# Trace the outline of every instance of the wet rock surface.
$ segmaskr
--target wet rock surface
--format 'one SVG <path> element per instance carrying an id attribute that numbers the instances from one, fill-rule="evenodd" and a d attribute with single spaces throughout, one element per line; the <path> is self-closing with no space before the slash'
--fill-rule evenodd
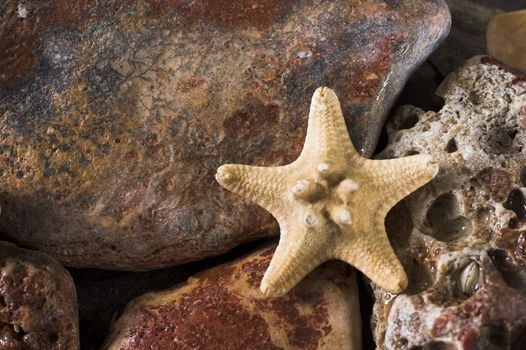
<path id="1" fill-rule="evenodd" d="M 449 13 L 443 1 L 332 1 L 311 0 L 258 2 L 238 1 L 94 1 L 74 2 L 55 0 L 43 2 L 2 1 L 0 27 L 0 124 L 0 186 L 3 214 L 0 218 L 0 230 L 17 243 L 44 251 L 71 266 L 140 270 L 163 267 L 224 252 L 243 241 L 277 233 L 277 225 L 263 209 L 219 188 L 212 175 L 221 163 L 242 163 L 266 165 L 285 164 L 297 158 L 304 138 L 310 97 L 317 86 L 328 85 L 337 91 L 356 146 L 367 156 L 373 152 L 385 115 L 411 70 L 420 63 L 445 35 L 449 27 Z"/>
<path id="2" fill-rule="evenodd" d="M 69 273 L 58 264 L 55 260 L 44 254 L 20 248 L 12 244 L 0 241 L 0 349 L 9 350 L 72 350 L 79 349 L 77 302 L 75 287 Z"/>
<path id="3" fill-rule="evenodd" d="M 526 254 L 526 202 L 525 195 L 526 153 L 526 76 L 516 73 L 500 62 L 487 56 L 480 56 L 472 59 L 445 80 L 436 92 L 446 103 L 438 112 L 425 111 L 411 106 L 402 107 L 386 127 L 389 137 L 388 146 L 380 153 L 379 158 L 401 157 L 408 154 L 425 153 L 432 155 L 440 166 L 440 172 L 433 181 L 398 204 L 388 215 L 386 226 L 392 242 L 409 276 L 409 287 L 403 294 L 395 296 L 375 288 L 374 326 L 375 338 L 380 349 L 522 349 L 526 347 Z"/>
<path id="4" fill-rule="evenodd" d="M 208 270 L 190 278 L 187 282 L 165 291 L 147 294 L 130 303 L 120 318 L 115 323 L 111 334 L 104 349 L 149 349 L 153 346 L 158 349 L 361 349 L 361 326 L 355 270 L 340 262 L 330 262 L 323 265 L 312 273 L 288 294 L 278 298 L 267 298 L 259 291 L 259 284 L 274 252 L 275 245 L 268 246 L 234 262 Z"/>

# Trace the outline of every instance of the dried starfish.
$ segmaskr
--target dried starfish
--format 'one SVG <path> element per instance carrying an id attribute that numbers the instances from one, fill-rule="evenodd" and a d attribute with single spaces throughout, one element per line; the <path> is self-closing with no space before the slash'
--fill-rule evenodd
<path id="1" fill-rule="evenodd" d="M 408 282 L 406 273 L 391 247 L 384 226 L 384 219 L 389 210 L 400 200 L 432 179 L 438 171 L 438 167 L 428 155 L 417 155 L 398 159 L 382 160 L 372 160 L 361 157 L 354 148 L 348 133 L 338 99 L 331 89 L 321 87 L 316 90 L 312 99 L 305 144 L 299 158 L 291 164 L 275 167 L 264 167 L 230 164 L 221 166 L 216 173 L 216 180 L 227 189 L 251 199 L 270 212 L 278 221 L 281 231 L 279 244 L 261 283 L 261 291 L 268 296 L 278 296 L 286 293 L 318 265 L 330 259 L 342 260 L 356 267 L 379 286 L 390 292 L 399 293 L 405 289 Z"/>

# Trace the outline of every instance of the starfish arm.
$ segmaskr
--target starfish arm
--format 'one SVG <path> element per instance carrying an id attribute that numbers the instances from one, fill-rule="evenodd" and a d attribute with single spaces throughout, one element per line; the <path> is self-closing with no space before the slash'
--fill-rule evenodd
<path id="1" fill-rule="evenodd" d="M 264 167 L 233 164 L 226 164 L 217 169 L 216 180 L 225 188 L 233 192 L 241 195 L 255 202 L 275 216 L 283 204 L 282 196 L 286 191 L 285 179 L 287 166 L 279 167 Z"/>
<path id="2" fill-rule="evenodd" d="M 402 292 L 408 286 L 408 279 L 404 269 L 391 246 L 384 228 L 383 220 L 377 219 L 372 232 L 368 232 L 367 235 L 362 235 L 351 243 L 342 245 L 337 251 L 336 256 L 339 260 L 345 261 L 358 269 L 374 282 L 375 284 L 389 292 L 396 293 Z"/>
<path id="3" fill-rule="evenodd" d="M 295 227 L 293 232 L 286 232 L 282 227 L 280 241 L 276 249 L 269 266 L 261 282 L 260 289 L 265 296 L 272 297 L 277 297 L 285 294 L 296 285 L 309 273 L 322 263 L 327 260 L 326 255 L 321 249 L 323 243 L 318 240 L 305 239 L 308 230 L 300 227 Z"/>
<path id="4" fill-rule="evenodd" d="M 382 193 L 383 197 L 377 200 L 381 202 L 378 209 L 382 214 L 386 214 L 395 204 L 408 195 L 432 180 L 438 172 L 439 168 L 429 155 L 415 155 L 407 157 L 395 159 L 381 160 L 366 160 L 364 166 L 367 170 L 372 181 L 370 182 L 371 190 L 377 193 Z"/>
<path id="5" fill-rule="evenodd" d="M 338 99 L 335 93 L 330 89 L 323 87 L 319 87 L 315 92 L 312 98 L 310 109 L 306 139 L 302 152 L 299 159 L 311 160 L 316 159 L 332 158 L 339 155 L 347 159 L 359 159 L 360 157 L 354 147 L 349 135 Z"/>

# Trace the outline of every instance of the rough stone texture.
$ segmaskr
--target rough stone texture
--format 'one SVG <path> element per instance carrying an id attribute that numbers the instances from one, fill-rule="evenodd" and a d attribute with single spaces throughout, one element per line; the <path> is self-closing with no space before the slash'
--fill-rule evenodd
<path id="1" fill-rule="evenodd" d="M 75 287 L 69 273 L 60 266 L 55 260 L 44 254 L 20 248 L 10 243 L 0 242 L 0 349 L 7 350 L 72 350 L 79 349 L 77 302 Z"/>
<path id="2" fill-rule="evenodd" d="M 490 55 L 498 59 L 504 63 L 516 69 L 526 71 L 526 10 L 522 10 L 498 15 L 492 18 L 487 28 L 487 50 Z"/>
<path id="3" fill-rule="evenodd" d="M 190 278 L 188 282 L 165 291 L 147 294 L 133 301 L 116 322 L 104 348 L 113 350 L 160 349 L 332 349 L 361 349 L 361 324 L 355 270 L 340 262 L 330 262 L 323 265 L 312 273 L 294 289 L 284 296 L 277 298 L 267 298 L 259 290 L 259 285 L 276 246 L 267 246 L 244 258 L 206 271 Z"/>
<path id="4" fill-rule="evenodd" d="M 409 288 L 398 297 L 375 288 L 376 303 L 374 313 L 375 336 L 379 349 L 522 349 L 526 348 L 526 189 L 526 76 L 517 74 L 493 58 L 483 56 L 474 58 L 445 80 L 436 92 L 446 103 L 438 112 L 426 112 L 411 106 L 402 107 L 387 127 L 389 138 L 388 146 L 378 157 L 383 158 L 400 157 L 408 154 L 423 153 L 431 154 L 441 167 L 439 174 L 431 183 L 408 197 L 392 210 L 385 221 L 392 242 L 409 276 Z"/>
<path id="5" fill-rule="evenodd" d="M 137 270 L 153 269 L 221 253 L 242 242 L 278 232 L 273 218 L 261 208 L 223 190 L 214 182 L 213 173 L 221 163 L 242 163 L 266 165 L 286 164 L 298 156 L 305 135 L 309 99 L 316 87 L 324 84 L 337 90 L 356 146 L 366 155 L 372 154 L 385 114 L 412 69 L 419 64 L 446 34 L 449 27 L 449 11 L 441 0 L 366 1 L 324 1 L 320 0 L 270 1 L 81 1 L 54 0 L 42 2 L 3 1 L 0 6 L 0 61 L 3 67 L 0 76 L 0 153 L 1 195 L 5 214 L 0 217 L 0 228 L 16 243 L 43 250 L 68 265 Z"/>

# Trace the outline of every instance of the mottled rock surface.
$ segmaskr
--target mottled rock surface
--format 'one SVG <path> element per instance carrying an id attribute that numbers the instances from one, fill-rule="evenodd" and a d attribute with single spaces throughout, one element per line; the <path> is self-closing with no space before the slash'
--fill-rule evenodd
<path id="1" fill-rule="evenodd" d="M 438 112 L 426 112 L 411 106 L 402 107 L 387 127 L 390 142 L 379 158 L 389 158 L 418 153 L 431 154 L 441 167 L 439 174 L 431 183 L 408 197 L 393 209 L 386 220 L 387 229 L 396 251 L 403 263 L 410 280 L 408 289 L 398 297 L 375 288 L 374 330 L 378 348 L 386 349 L 526 349 L 526 155 L 526 77 L 512 72 L 508 67 L 492 58 L 483 56 L 474 58 L 446 79 L 436 92 L 446 103 Z"/>
<path id="2" fill-rule="evenodd" d="M 512 67 L 526 72 L 526 10 L 522 10 L 498 15 L 492 18 L 487 27 L 487 50 L 490 55 L 498 59 L 504 63 Z"/>
<path id="3" fill-rule="evenodd" d="M 0 241 L 0 349 L 7 350 L 72 350 L 79 349 L 77 302 L 75 287 L 69 273 L 60 266 L 55 260 L 44 254 L 20 248 L 12 244 Z"/>
<path id="4" fill-rule="evenodd" d="M 276 246 L 267 246 L 241 259 L 206 271 L 192 277 L 185 283 L 165 291 L 147 294 L 131 302 L 122 315 L 115 323 L 104 348 L 114 350 L 130 350 L 151 349 L 152 345 L 158 349 L 361 349 L 361 326 L 355 270 L 340 262 L 329 262 L 317 269 L 286 295 L 278 298 L 267 298 L 259 290 L 259 285 Z"/>
<path id="5" fill-rule="evenodd" d="M 19 244 L 43 250 L 68 265 L 137 270 L 152 269 L 201 258 L 226 251 L 241 242 L 276 233 L 278 227 L 268 212 L 220 188 L 212 178 L 217 167 L 225 162 L 267 165 L 285 164 L 298 157 L 305 134 L 309 99 L 316 87 L 324 84 L 337 90 L 356 146 L 367 156 L 373 152 L 386 112 L 412 69 L 422 61 L 449 30 L 449 11 L 441 0 L 366 1 L 327 1 L 315 0 L 275 1 L 81 1 L 54 0 L 43 2 L 4 1 L 0 5 L 0 124 L 0 191 L 4 212 L 0 220 L 0 229 Z"/>

